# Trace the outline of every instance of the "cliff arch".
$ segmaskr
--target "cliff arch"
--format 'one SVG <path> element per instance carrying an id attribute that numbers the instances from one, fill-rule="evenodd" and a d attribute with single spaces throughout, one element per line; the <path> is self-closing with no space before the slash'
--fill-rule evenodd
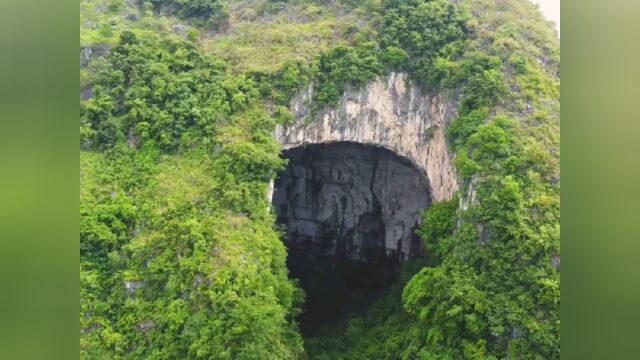
<path id="1" fill-rule="evenodd" d="M 409 160 L 424 173 L 428 180 L 433 201 L 449 200 L 458 187 L 457 178 L 445 138 L 445 129 L 456 114 L 457 104 L 455 97 L 439 94 L 429 94 L 418 87 L 410 84 L 406 74 L 400 73 L 391 73 L 387 78 L 380 78 L 361 88 L 348 89 L 343 95 L 337 106 L 326 108 L 312 116 L 309 103 L 313 97 L 313 83 L 292 100 L 290 108 L 294 115 L 295 120 L 292 124 L 276 127 L 276 138 L 285 150 L 305 145 L 338 142 L 351 142 L 382 147 L 388 149 L 396 154 Z"/>
<path id="2" fill-rule="evenodd" d="M 418 87 L 409 85 L 405 74 L 392 74 L 386 78 L 381 78 L 362 88 L 346 90 L 337 106 L 312 114 L 309 103 L 313 96 L 313 83 L 290 102 L 295 121 L 291 124 L 277 127 L 276 136 L 283 149 L 282 156 L 288 160 L 288 166 L 277 177 L 270 195 L 278 223 L 284 227 L 283 241 L 288 249 L 288 266 L 291 276 L 298 279 L 307 296 L 300 322 L 303 332 L 312 332 L 319 327 L 337 321 L 350 312 L 363 311 L 396 280 L 401 260 L 424 254 L 422 243 L 415 232 L 423 212 L 432 202 L 450 199 L 459 186 L 445 139 L 445 129 L 455 114 L 457 103 L 449 97 L 425 93 Z"/>
<path id="3" fill-rule="evenodd" d="M 431 205 L 428 181 L 423 173 L 408 160 L 385 148 L 350 142 L 333 142 L 329 143 L 306 145 L 285 150 L 282 155 L 289 162 L 275 181 L 272 202 L 279 224 L 284 226 L 283 241 L 288 250 L 287 264 L 291 277 L 298 279 L 306 294 L 306 300 L 299 320 L 303 333 L 313 332 L 319 327 L 337 322 L 347 314 L 364 311 L 371 303 L 384 294 L 388 287 L 396 280 L 402 259 L 423 255 L 422 243 L 415 231 L 423 211 Z"/>

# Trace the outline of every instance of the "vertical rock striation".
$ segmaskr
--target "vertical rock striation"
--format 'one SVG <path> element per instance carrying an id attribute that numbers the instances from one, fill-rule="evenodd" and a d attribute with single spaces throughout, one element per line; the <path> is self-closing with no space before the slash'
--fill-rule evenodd
<path id="1" fill-rule="evenodd" d="M 309 105 L 313 95 L 313 84 L 294 98 L 291 104 L 291 109 L 295 117 L 294 123 L 276 128 L 276 137 L 285 150 L 304 145 L 347 141 L 384 147 L 409 160 L 425 173 L 429 181 L 430 191 L 434 201 L 448 200 L 458 188 L 457 179 L 445 139 L 444 130 L 455 114 L 457 104 L 454 98 L 436 94 L 427 94 L 417 87 L 409 85 L 406 74 L 392 73 L 387 79 L 380 78 L 365 87 L 347 90 L 337 106 L 325 109 L 312 116 Z"/>
<path id="2" fill-rule="evenodd" d="M 285 152 L 285 157 L 289 159 L 287 170 L 281 173 L 275 183 L 273 202 L 279 223 L 286 225 L 287 235 L 284 239 L 290 249 L 305 249 L 313 253 L 366 261 L 379 257 L 404 258 L 421 252 L 420 242 L 414 231 L 421 217 L 422 211 L 430 205 L 430 198 L 428 182 L 422 173 L 406 160 L 383 148 L 351 143 L 330 143 L 292 149 Z"/>
<path id="3" fill-rule="evenodd" d="M 387 79 L 380 78 L 363 88 L 346 90 L 337 105 L 312 114 L 310 107 L 314 89 L 312 84 L 291 101 L 294 123 L 276 128 L 276 136 L 284 150 L 283 155 L 290 163 L 269 188 L 267 195 L 272 201 L 279 223 L 287 227 L 283 240 L 290 251 L 287 261 L 291 276 L 298 279 L 307 296 L 303 313 L 299 318 L 303 332 L 339 320 L 343 314 L 360 311 L 382 294 L 397 277 L 399 261 L 423 253 L 422 243 L 414 233 L 423 212 L 432 202 L 450 199 L 459 186 L 445 138 L 445 130 L 458 108 L 455 97 L 427 93 L 415 86 L 410 86 L 405 74 L 391 74 Z"/>
<path id="4" fill-rule="evenodd" d="M 289 160 L 287 168 L 280 173 L 274 183 L 273 204 L 278 223 L 286 226 L 286 234 L 282 238 L 288 249 L 287 265 L 291 276 L 298 279 L 307 296 L 303 311 L 299 319 L 303 333 L 311 333 L 319 327 L 337 322 L 348 313 L 361 312 L 384 293 L 397 277 L 401 259 L 422 254 L 421 242 L 414 231 L 424 209 L 430 206 L 429 184 L 423 173 L 407 160 L 384 148 L 348 142 L 309 145 L 286 150 L 283 156 Z"/>

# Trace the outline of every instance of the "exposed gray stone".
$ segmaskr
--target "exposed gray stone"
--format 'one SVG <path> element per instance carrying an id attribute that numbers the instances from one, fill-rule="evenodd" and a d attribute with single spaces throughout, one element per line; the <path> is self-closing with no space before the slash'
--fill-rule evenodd
<path id="1" fill-rule="evenodd" d="M 146 332 L 150 330 L 155 327 L 155 322 L 151 320 L 147 320 L 137 324 L 138 331 L 139 330 L 145 332 Z"/>
<path id="2" fill-rule="evenodd" d="M 129 294 L 133 294 L 136 290 L 136 289 L 144 287 L 144 282 L 139 280 L 125 280 L 124 283 L 125 291 Z"/>
<path id="3" fill-rule="evenodd" d="M 286 225 L 287 231 L 285 241 L 289 247 L 305 248 L 324 253 L 337 253 L 353 260 L 365 260 L 369 256 L 377 256 L 382 252 L 402 258 L 421 252 L 420 243 L 415 234 L 415 229 L 421 217 L 422 211 L 430 205 L 430 198 L 428 182 L 423 173 L 406 160 L 385 149 L 352 143 L 335 143 L 294 149 L 284 152 L 289 161 L 288 169 L 276 179 L 273 201 L 279 222 Z"/>
<path id="4" fill-rule="evenodd" d="M 80 96 L 81 100 L 87 100 L 93 97 L 93 89 L 91 88 L 87 88 L 85 89 L 81 89 Z"/>
<path id="5" fill-rule="evenodd" d="M 98 43 L 100 44 L 96 44 L 89 46 L 81 46 L 80 51 L 80 67 L 86 67 L 90 61 L 92 59 L 96 57 L 106 56 L 109 52 L 110 46 L 107 44 Z"/>
<path id="6" fill-rule="evenodd" d="M 175 24 L 172 29 L 173 29 L 174 32 L 180 36 L 185 37 L 186 37 L 187 33 L 187 28 L 185 25 L 179 24 Z"/>
<path id="7" fill-rule="evenodd" d="M 135 21 L 139 20 L 139 15 L 134 13 L 130 13 L 126 15 L 126 19 L 129 21 Z"/>
<path id="8" fill-rule="evenodd" d="M 479 223 L 476 225 L 476 229 L 477 227 L 480 238 L 480 243 L 484 245 L 486 245 L 490 242 L 491 238 L 491 231 L 489 226 L 482 223 Z"/>
<path id="9" fill-rule="evenodd" d="M 365 87 L 347 90 L 337 106 L 324 109 L 312 117 L 309 104 L 313 97 L 314 89 L 312 84 L 292 100 L 291 107 L 295 120 L 291 125 L 278 126 L 275 135 L 285 150 L 307 144 L 327 143 L 347 141 L 384 147 L 399 155 L 407 158 L 427 175 L 430 185 L 430 191 L 435 201 L 448 200 L 458 188 L 457 178 L 447 146 L 444 130 L 456 113 L 457 102 L 454 96 L 436 95 L 424 93 L 419 87 L 410 85 L 405 74 L 392 73 L 387 79 L 380 78 Z"/>

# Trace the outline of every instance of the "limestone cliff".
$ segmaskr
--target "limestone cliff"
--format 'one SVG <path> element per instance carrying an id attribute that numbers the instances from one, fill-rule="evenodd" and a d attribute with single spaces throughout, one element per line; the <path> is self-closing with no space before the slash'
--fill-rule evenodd
<path id="1" fill-rule="evenodd" d="M 324 109 L 312 117 L 309 104 L 313 96 L 313 83 L 292 100 L 291 109 L 295 117 L 294 123 L 286 126 L 281 126 L 276 129 L 276 136 L 285 150 L 303 145 L 346 141 L 383 147 L 409 160 L 427 175 L 433 200 L 438 201 L 449 199 L 458 188 L 457 177 L 445 139 L 444 130 L 455 115 L 457 105 L 456 98 L 438 94 L 429 94 L 410 84 L 405 74 L 393 73 L 386 78 L 381 78 L 362 88 L 349 89 L 344 94 L 337 106 Z"/>
<path id="2" fill-rule="evenodd" d="M 342 257 L 353 260 L 369 260 L 381 256 L 390 256 L 394 258 L 403 258 L 421 253 L 422 246 L 414 231 L 421 218 L 422 211 L 430 206 L 430 198 L 427 181 L 423 174 L 406 160 L 383 148 L 343 142 L 326 145 L 311 145 L 292 149 L 285 152 L 285 157 L 289 160 L 288 169 L 281 173 L 276 181 L 273 203 L 280 224 L 286 224 L 287 234 L 284 239 L 290 249 L 305 249 L 312 253 Z"/>
<path id="3" fill-rule="evenodd" d="M 272 195 L 279 222 L 287 227 L 286 243 L 291 249 L 304 247 L 315 253 L 334 254 L 339 253 L 349 259 L 358 260 L 379 252 L 405 257 L 422 252 L 415 234 L 415 229 L 423 212 L 432 202 L 450 199 L 459 186 L 445 138 L 445 129 L 454 116 L 457 106 L 455 97 L 427 93 L 410 84 L 405 74 L 393 73 L 386 78 L 380 78 L 364 87 L 347 89 L 337 105 L 312 114 L 310 107 L 314 89 L 312 83 L 291 101 L 294 123 L 276 128 L 276 136 L 284 149 L 284 155 L 290 162 L 287 170 L 281 173 L 275 184 L 275 193 L 270 190 L 268 196 Z"/>
<path id="4" fill-rule="evenodd" d="M 348 313 L 361 311 L 382 295 L 397 277 L 401 260 L 423 254 L 422 243 L 414 231 L 424 210 L 430 206 L 429 186 L 423 173 L 407 160 L 384 148 L 347 142 L 336 143 L 307 145 L 284 151 L 283 156 L 289 161 L 286 169 L 280 173 L 274 184 L 273 205 L 279 224 L 285 225 L 286 231 L 282 238 L 288 249 L 287 263 L 290 276 L 299 280 L 306 295 L 304 311 L 299 319 L 303 333 L 320 326 L 335 323 Z"/>

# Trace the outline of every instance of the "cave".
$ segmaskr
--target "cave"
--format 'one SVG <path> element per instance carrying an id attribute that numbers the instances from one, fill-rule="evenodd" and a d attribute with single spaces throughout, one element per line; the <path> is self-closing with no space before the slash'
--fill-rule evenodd
<path id="1" fill-rule="evenodd" d="M 283 231 L 283 241 L 288 250 L 287 264 L 291 278 L 298 279 L 300 287 L 305 291 L 305 301 L 298 319 L 303 334 L 312 334 L 322 327 L 336 324 L 350 313 L 363 313 L 373 302 L 384 294 L 397 278 L 402 260 L 424 255 L 422 244 L 415 231 L 424 209 L 430 206 L 431 200 L 429 183 L 425 174 L 408 160 L 385 148 L 348 142 L 338 142 L 300 146 L 285 150 L 281 155 L 289 162 L 275 179 L 272 201 L 279 225 Z"/>

